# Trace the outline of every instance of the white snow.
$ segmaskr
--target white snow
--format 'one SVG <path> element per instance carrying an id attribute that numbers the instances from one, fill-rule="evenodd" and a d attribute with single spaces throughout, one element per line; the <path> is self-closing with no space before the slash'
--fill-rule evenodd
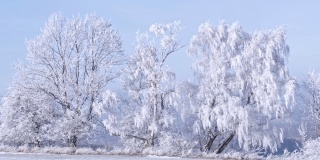
<path id="1" fill-rule="evenodd" d="M 45 154 L 39 154 L 31 153 L 33 154 L 19 153 L 6 153 L 2 152 L 1 154 L 0 152 L 0 160 L 172 160 L 176 159 L 187 160 L 192 160 L 189 158 L 172 157 L 164 156 L 148 156 L 144 157 L 136 156 L 128 156 L 108 155 L 75 155 Z M 200 160 L 205 160 L 203 159 L 197 159 Z"/>

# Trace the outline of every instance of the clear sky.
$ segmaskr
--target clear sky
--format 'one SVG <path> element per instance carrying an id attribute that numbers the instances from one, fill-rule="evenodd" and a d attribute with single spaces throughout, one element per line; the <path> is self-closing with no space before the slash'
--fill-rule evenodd
<path id="1" fill-rule="evenodd" d="M 184 43 L 189 43 L 192 35 L 196 34 L 199 24 L 209 21 L 214 24 L 218 24 L 222 19 L 228 23 L 239 22 L 243 29 L 249 32 L 260 30 L 272 29 L 282 25 L 286 25 L 287 35 L 287 42 L 290 46 L 289 69 L 293 76 L 299 79 L 303 77 L 311 69 L 320 69 L 320 1 L 300 0 L 267 0 L 263 1 L 257 0 L 162 0 L 126 0 L 45 0 L 0 0 L 0 91 L 0 95 L 6 94 L 6 89 L 10 86 L 14 72 L 13 64 L 20 60 L 24 60 L 27 53 L 25 45 L 25 41 L 33 38 L 40 34 L 40 30 L 44 25 L 50 15 L 55 12 L 60 12 L 68 17 L 79 14 L 83 15 L 94 12 L 107 20 L 110 19 L 113 25 L 119 32 L 123 40 L 124 48 L 129 55 L 132 50 L 136 31 L 139 29 L 143 31 L 147 30 L 152 23 L 167 23 L 176 20 L 180 20 L 184 27 L 181 38 Z M 192 73 L 190 69 L 191 61 L 185 52 L 188 48 L 184 48 L 178 53 L 169 59 L 169 64 L 177 74 L 178 80 L 187 79 L 192 79 Z"/>

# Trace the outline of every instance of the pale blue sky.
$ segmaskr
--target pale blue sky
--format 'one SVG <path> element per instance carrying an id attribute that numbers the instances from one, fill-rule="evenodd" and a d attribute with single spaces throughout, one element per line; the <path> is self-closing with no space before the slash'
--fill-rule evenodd
<path id="1" fill-rule="evenodd" d="M 190 39 L 197 31 L 199 25 L 207 21 L 218 24 L 220 20 L 224 20 L 228 23 L 238 21 L 245 31 L 252 32 L 259 30 L 272 29 L 278 26 L 285 25 L 287 32 L 287 42 L 290 46 L 291 54 L 289 61 L 289 68 L 293 76 L 297 78 L 303 77 L 310 68 L 320 69 L 320 30 L 320 2 L 316 0 L 312 1 L 282 0 L 267 0 L 263 1 L 255 0 L 180 0 L 141 0 L 139 1 L 103 0 L 10 0 L 0 0 L 0 95 L 6 94 L 6 89 L 10 86 L 14 72 L 12 65 L 19 60 L 24 60 L 27 52 L 25 45 L 25 40 L 33 38 L 40 34 L 40 30 L 51 14 L 58 11 L 68 16 L 79 14 L 83 15 L 94 12 L 106 19 L 111 19 L 113 25 L 120 33 L 124 43 L 124 48 L 128 54 L 132 51 L 132 47 L 135 39 L 135 34 L 138 29 L 145 32 L 152 23 L 167 23 L 176 20 L 180 20 L 185 27 L 181 37 L 184 43 L 189 43 Z M 169 64 L 177 74 L 178 80 L 187 79 L 192 79 L 192 73 L 190 69 L 191 61 L 188 57 L 185 52 L 187 48 L 183 48 L 179 53 L 169 59 Z"/>

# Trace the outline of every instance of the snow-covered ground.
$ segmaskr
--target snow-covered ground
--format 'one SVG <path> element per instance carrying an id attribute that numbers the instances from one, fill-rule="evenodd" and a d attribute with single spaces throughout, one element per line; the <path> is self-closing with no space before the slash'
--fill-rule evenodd
<path id="1" fill-rule="evenodd" d="M 187 158 L 172 157 L 168 157 L 150 156 L 141 157 L 137 156 L 130 156 L 102 155 L 70 155 L 50 154 L 37 154 L 31 153 L 33 154 L 19 153 L 0 153 L 0 160 L 174 160 L 178 159 L 185 160 L 192 160 Z M 206 160 L 204 159 L 197 159 L 200 160 Z"/>

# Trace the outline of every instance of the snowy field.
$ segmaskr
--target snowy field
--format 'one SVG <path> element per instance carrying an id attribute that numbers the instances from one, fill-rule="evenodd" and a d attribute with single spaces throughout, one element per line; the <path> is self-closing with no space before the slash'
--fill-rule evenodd
<path id="1" fill-rule="evenodd" d="M 134 156 L 130 156 L 102 155 L 70 155 L 50 154 L 35 154 L 17 153 L 0 153 L 0 160 L 177 160 L 192 160 L 188 158 L 170 157 L 148 156 L 144 157 Z M 199 160 L 206 160 L 204 159 L 196 159 Z"/>

